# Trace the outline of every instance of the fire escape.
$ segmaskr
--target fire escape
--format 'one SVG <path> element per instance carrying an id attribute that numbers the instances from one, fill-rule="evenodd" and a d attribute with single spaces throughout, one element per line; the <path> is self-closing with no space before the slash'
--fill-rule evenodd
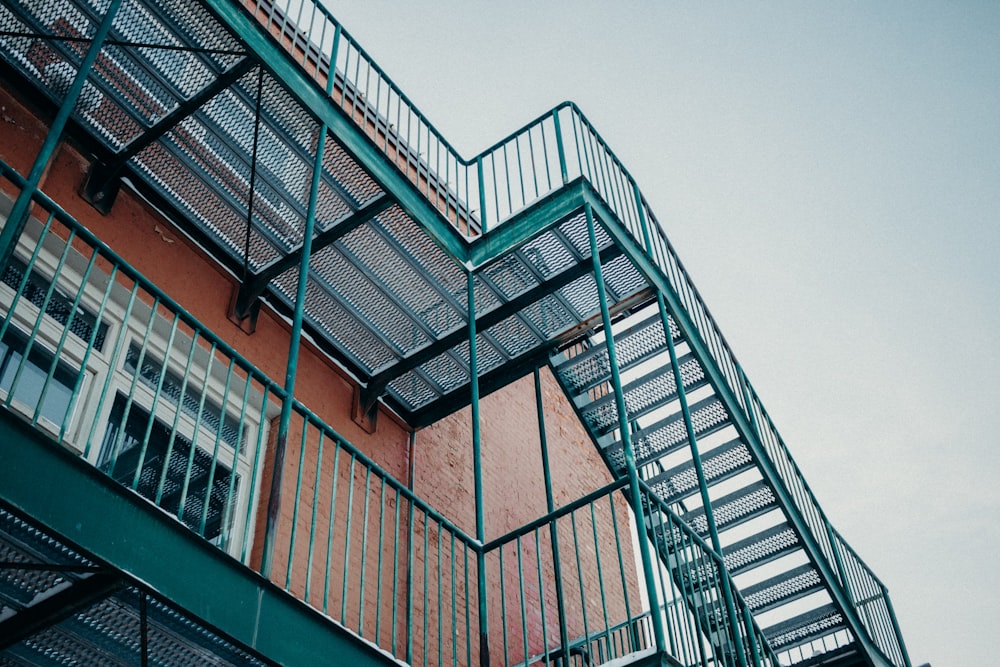
<path id="1" fill-rule="evenodd" d="M 240 280 L 229 317 L 251 332 L 263 301 L 281 313 L 360 380 L 359 419 L 381 401 L 414 427 L 426 426 L 507 384 L 548 365 L 616 481 L 603 497 L 628 504 L 637 518 L 647 610 L 574 637 L 564 628 L 533 661 L 596 665 L 614 658 L 676 665 L 910 665 L 885 587 L 831 525 L 631 175 L 577 106 L 564 102 L 472 158 L 462 158 L 322 6 L 305 1 L 281 7 L 255 0 L 26 0 L 0 7 L 0 58 L 5 78 L 54 114 L 53 128 L 30 174 L 1 166 L 4 181 L 17 190 L 0 243 L 13 297 L 54 318 L 57 290 L 47 286 L 33 249 L 60 235 L 88 245 L 99 259 L 75 268 L 82 280 L 114 256 L 37 187 L 63 130 L 93 156 L 84 195 L 99 210 L 112 213 L 119 188 L 130 187 L 177 222 Z M 208 481 L 185 481 L 169 509 L 180 521 L 164 529 L 145 500 L 120 501 L 134 491 L 165 508 L 167 476 L 143 492 L 146 446 L 131 464 L 124 435 L 100 463 L 122 489 L 72 455 L 37 444 L 42 399 L 29 425 L 6 416 L 0 500 L 0 664 L 45 664 L 24 641 L 42 631 L 61 638 L 48 655 L 85 650 L 125 651 L 115 635 L 122 622 L 142 637 L 127 649 L 150 660 L 209 655 L 228 662 L 307 661 L 330 652 L 387 665 L 393 659 L 353 637 L 355 631 L 404 661 L 420 662 L 411 643 L 363 625 L 346 630 L 327 621 L 338 616 L 323 603 L 321 616 L 287 600 L 267 545 L 255 573 L 219 497 L 236 492 L 240 445 L 225 472 L 188 446 L 187 475 L 201 469 Z M 422 513 L 424 549 L 450 558 L 451 589 L 439 582 L 429 597 L 453 594 L 465 576 L 457 613 L 472 630 L 443 663 L 477 663 L 492 625 L 508 621 L 487 615 L 483 572 L 509 561 L 530 531 L 496 540 L 462 533 L 354 451 L 335 465 L 368 470 L 365 491 L 396 494 L 396 528 L 403 499 Z M 186 579 L 97 528 L 75 530 L 76 521 L 12 471 L 44 467 L 60 485 L 88 498 L 87 510 L 134 522 L 133 542 L 166 545 L 161 556 L 185 560 L 202 579 Z M 331 466 L 336 436 L 272 382 L 231 356 L 229 377 L 284 427 L 279 442 L 314 427 Z M 142 370 L 154 355 L 144 345 L 115 351 L 158 399 L 188 380 Z M 132 274 L 126 312 L 156 312 L 170 301 Z M 82 297 L 70 297 L 61 322 L 93 350 L 102 338 L 98 315 L 89 329 L 75 319 Z M 307 644 L 290 649 L 257 641 L 261 615 Z M 230 607 L 221 610 L 197 583 L 212 578 Z M 493 645 L 489 664 L 523 664 L 500 647 Z M 209 341 L 208 334 L 177 333 L 180 314 L 164 338 Z M 365 504 L 364 525 L 393 521 L 381 503 L 376 517 Z M 126 431 L 131 399 L 109 409 Z M 550 504 L 551 524 L 577 515 Z M 229 427 L 222 408 L 210 427 L 222 435 Z M 47 363 L 47 387 L 63 371 L 51 359 Z M 204 501 L 184 503 L 190 488 L 204 489 Z M 50 214 L 29 222 L 31 205 Z M 68 270 L 74 259 L 63 259 L 50 274 Z M 191 543 L 189 527 L 209 540 Z M 212 341 L 209 358 L 226 348 Z"/>

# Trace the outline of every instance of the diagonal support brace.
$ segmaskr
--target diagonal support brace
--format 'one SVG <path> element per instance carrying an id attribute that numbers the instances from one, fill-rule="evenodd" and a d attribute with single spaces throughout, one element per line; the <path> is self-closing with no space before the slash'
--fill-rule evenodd
<path id="1" fill-rule="evenodd" d="M 254 319 L 259 308 L 259 299 L 266 289 L 270 281 L 301 262 L 304 245 L 300 244 L 297 248 L 263 268 L 243 281 L 239 287 L 231 307 L 230 319 L 239 324 L 248 318 Z M 376 217 L 394 204 L 395 200 L 390 194 L 383 194 L 318 235 L 312 241 L 312 250 L 314 254 Z"/>
<path id="2" fill-rule="evenodd" d="M 89 171 L 83 189 L 83 197 L 95 208 L 103 214 L 109 214 L 120 187 L 120 175 L 127 162 L 137 155 L 207 103 L 211 99 L 234 84 L 257 64 L 251 57 L 245 57 L 189 99 L 169 113 L 115 154 L 105 163 L 95 162 Z"/>

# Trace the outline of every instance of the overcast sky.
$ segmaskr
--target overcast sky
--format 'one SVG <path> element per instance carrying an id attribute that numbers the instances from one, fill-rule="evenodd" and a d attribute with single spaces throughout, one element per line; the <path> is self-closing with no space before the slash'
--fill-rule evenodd
<path id="1" fill-rule="evenodd" d="M 1000 2 L 793 3 L 515 2 L 330 2 L 332 11 L 454 145 L 468 157 L 565 99 L 576 101 L 636 178 L 833 523 L 888 586 L 914 665 L 929 661 L 936 667 L 996 664 L 1000 590 L 997 562 L 1000 542 Z"/>

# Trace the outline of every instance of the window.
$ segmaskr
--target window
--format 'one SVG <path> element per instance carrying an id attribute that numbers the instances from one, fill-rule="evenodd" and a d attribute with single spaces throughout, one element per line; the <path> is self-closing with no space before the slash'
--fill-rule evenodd
<path id="1" fill-rule="evenodd" d="M 73 368 L 61 360 L 57 362 L 54 356 L 38 344 L 31 345 L 26 361 L 24 357 L 28 344 L 27 336 L 10 326 L 0 342 L 0 389 L 11 403 L 33 417 L 37 414 L 55 425 L 62 425 L 68 416 L 72 395 L 81 375 L 79 370 Z"/>
<path id="2" fill-rule="evenodd" d="M 169 312 L 158 297 L 124 271 L 109 272 L 107 263 L 64 243 L 65 236 L 51 220 L 45 225 L 32 218 L 27 224 L 15 257 L 0 273 L 0 401 L 31 420 L 119 482 L 178 518 L 183 524 L 233 554 L 245 547 L 243 540 L 252 519 L 253 460 L 265 434 L 261 421 L 275 416 L 265 412 L 265 388 L 214 345 L 207 332 L 198 331 Z M 6 199 L 0 194 L 0 226 Z"/>
<path id="3" fill-rule="evenodd" d="M 123 485 L 134 488 L 138 493 L 179 518 L 185 524 L 208 539 L 220 544 L 230 531 L 241 479 L 218 455 L 214 459 L 210 453 L 201 448 L 141 407 L 131 404 L 120 392 L 115 398 L 102 445 L 98 466 Z"/>

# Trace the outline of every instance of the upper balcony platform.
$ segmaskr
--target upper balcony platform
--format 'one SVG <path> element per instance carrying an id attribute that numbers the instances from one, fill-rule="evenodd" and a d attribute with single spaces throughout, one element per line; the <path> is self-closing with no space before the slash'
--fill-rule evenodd
<path id="1" fill-rule="evenodd" d="M 606 208 L 599 222 L 616 228 L 628 220 L 628 236 L 642 253 L 642 234 L 651 233 L 664 253 L 666 244 L 655 222 L 647 222 L 637 186 L 576 107 L 564 104 L 472 159 L 462 159 L 339 25 L 311 4 L 282 11 L 264 2 L 241 7 L 227 0 L 204 2 L 125 2 L 72 117 L 76 137 L 95 157 L 86 193 L 97 208 L 109 210 L 123 179 L 176 220 L 240 279 L 232 314 L 250 328 L 261 298 L 287 313 L 293 311 L 319 133 L 328 131 L 318 183 L 305 321 L 309 334 L 366 386 L 365 408 L 380 398 L 412 424 L 425 425 L 467 403 L 469 378 L 467 272 L 474 274 L 480 370 L 484 393 L 520 376 L 553 349 L 593 328 L 599 306 L 590 266 L 583 202 L 590 199 Z M 67 0 L 63 2 L 28 2 L 4 8 L 0 14 L 6 63 L 45 100 L 59 105 L 101 16 L 96 4 Z M 611 235 L 601 232 L 599 242 L 613 312 L 625 311 L 651 299 L 646 280 Z"/>

